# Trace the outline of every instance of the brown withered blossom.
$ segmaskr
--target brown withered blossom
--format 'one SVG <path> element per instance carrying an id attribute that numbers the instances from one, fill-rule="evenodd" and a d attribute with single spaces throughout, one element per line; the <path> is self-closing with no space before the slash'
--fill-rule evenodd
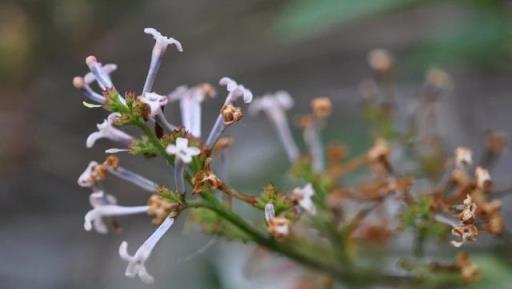
<path id="1" fill-rule="evenodd" d="M 462 211 L 459 215 L 459 219 L 465 224 L 470 223 L 474 223 L 477 206 L 469 195 L 468 194 L 466 198 L 463 202 L 464 207 Z"/>
<path id="2" fill-rule="evenodd" d="M 291 221 L 283 216 L 276 216 L 274 206 L 272 203 L 267 203 L 265 206 L 265 220 L 268 232 L 277 240 L 284 240 L 289 236 L 290 232 L 290 227 Z"/>
<path id="3" fill-rule="evenodd" d="M 450 242 L 456 247 L 460 247 L 467 241 L 475 241 L 478 234 L 478 230 L 474 223 L 475 223 L 476 213 L 477 208 L 476 204 L 472 200 L 471 196 L 467 195 L 463 203 L 464 207 L 462 211 L 459 215 L 460 224 L 452 229 L 452 234 L 460 238 L 462 241 L 454 241 Z"/>
<path id="4" fill-rule="evenodd" d="M 480 270 L 477 265 L 471 262 L 469 255 L 467 252 L 461 252 L 463 253 L 459 253 L 456 257 L 456 264 L 459 269 L 460 269 L 461 273 L 462 276 L 465 282 L 473 282 L 479 280 L 480 276 Z"/>
<path id="5" fill-rule="evenodd" d="M 491 191 L 493 186 L 493 182 L 487 169 L 485 169 L 481 167 L 477 167 L 475 171 L 477 188 L 483 191 L 483 192 L 487 192 Z"/>
<path id="6" fill-rule="evenodd" d="M 487 202 L 483 202 L 479 205 L 478 216 L 486 222 L 483 226 L 483 229 L 489 233 L 495 236 L 500 236 L 503 232 L 504 224 L 504 220 L 501 209 L 502 209 L 502 202 L 499 200 L 494 200 Z"/>
<path id="7" fill-rule="evenodd" d="M 169 215 L 175 207 L 171 202 L 161 196 L 157 194 L 154 194 L 149 197 L 148 202 L 148 214 L 153 217 L 152 222 L 157 225 L 162 223 Z"/>
<path id="8" fill-rule="evenodd" d="M 451 244 L 456 247 L 458 247 L 462 246 L 465 242 L 470 241 L 475 241 L 478 234 L 478 230 L 476 226 L 473 224 L 460 224 L 452 229 L 452 234 L 460 238 L 462 240 L 460 241 L 451 241 Z"/>
<path id="9" fill-rule="evenodd" d="M 214 153 L 219 153 L 228 148 L 232 146 L 234 142 L 234 139 L 231 137 L 221 137 L 215 144 L 213 150 Z"/>
<path id="10" fill-rule="evenodd" d="M 94 168 L 93 174 L 92 175 L 97 182 L 99 181 L 103 181 L 106 177 L 108 172 L 108 168 L 116 169 L 119 165 L 119 159 L 115 156 L 111 155 L 106 158 L 104 162 L 100 164 L 97 164 Z"/>
<path id="11" fill-rule="evenodd" d="M 272 236 L 278 240 L 283 240 L 287 238 L 289 236 L 290 232 L 290 220 L 284 217 L 276 217 L 271 219 L 270 219 L 267 224 L 267 228 L 269 232 Z"/>
<path id="12" fill-rule="evenodd" d="M 368 57 L 368 63 L 369 67 L 379 73 L 386 73 L 392 68 L 394 61 L 393 57 L 389 51 L 385 49 L 374 49 L 369 52 Z"/>
<path id="13" fill-rule="evenodd" d="M 472 151 L 469 149 L 465 147 L 457 147 L 455 151 L 455 164 L 457 168 L 464 168 L 472 164 Z"/>
<path id="14" fill-rule="evenodd" d="M 391 149 L 388 143 L 385 139 L 381 138 L 377 138 L 374 144 L 367 153 L 367 158 L 371 168 L 378 174 L 385 173 L 392 173 L 393 170 L 390 163 L 389 158 L 391 153 Z"/>
<path id="15" fill-rule="evenodd" d="M 311 114 L 307 114 L 299 117 L 297 123 L 301 128 L 306 128 L 311 127 L 315 124 L 315 120 L 313 115 Z"/>
<path id="16" fill-rule="evenodd" d="M 222 187 L 223 183 L 220 178 L 219 178 L 212 172 L 211 167 L 211 158 L 207 158 L 205 161 L 204 169 L 197 172 L 193 178 L 192 182 L 193 184 L 193 189 L 192 193 L 196 194 L 202 192 L 205 186 L 210 189 L 218 189 Z"/>
<path id="17" fill-rule="evenodd" d="M 436 96 L 442 91 L 446 91 L 452 89 L 453 83 L 451 77 L 447 72 L 439 68 L 435 67 L 434 68 L 430 68 L 427 72 L 426 80 L 427 92 L 432 93 L 432 96 Z"/>
<path id="18" fill-rule="evenodd" d="M 313 112 L 314 116 L 318 118 L 323 119 L 327 117 L 331 114 L 332 110 L 332 104 L 330 98 L 326 97 L 317 97 L 312 100 L 311 105 Z"/>
<path id="19" fill-rule="evenodd" d="M 203 94 L 208 97 L 210 98 L 214 98 L 215 97 L 217 93 L 215 89 L 211 84 L 207 83 L 201 83 L 195 86 L 195 87 L 201 90 L 202 90 Z"/>
<path id="20" fill-rule="evenodd" d="M 230 103 L 227 103 L 222 107 L 221 112 L 223 119 L 223 121 L 225 125 L 229 125 L 239 121 L 243 116 L 243 114 L 241 108 L 237 107 Z"/>

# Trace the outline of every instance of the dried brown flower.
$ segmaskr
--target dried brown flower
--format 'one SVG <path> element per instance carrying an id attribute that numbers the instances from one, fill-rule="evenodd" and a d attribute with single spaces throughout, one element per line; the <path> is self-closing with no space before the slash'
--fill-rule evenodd
<path id="1" fill-rule="evenodd" d="M 501 211 L 502 205 L 501 201 L 497 200 L 493 200 L 489 202 L 483 202 L 479 204 L 479 208 L 478 213 L 481 218 L 487 221 L 487 222 L 483 227 L 487 232 L 495 236 L 501 235 L 503 231 L 504 225 L 504 219 Z"/>
<path id="2" fill-rule="evenodd" d="M 269 232 L 272 236 L 278 240 L 282 240 L 288 237 L 290 233 L 290 220 L 284 217 L 274 217 L 267 222 L 267 228 Z"/>
<path id="3" fill-rule="evenodd" d="M 238 122 L 243 116 L 243 114 L 241 108 L 237 107 L 230 103 L 228 103 L 223 106 L 221 110 L 221 113 L 223 117 L 223 121 L 225 125 L 229 125 L 233 123 Z"/>
<path id="4" fill-rule="evenodd" d="M 465 200 L 463 202 L 464 207 L 462 211 L 459 215 L 459 220 L 460 218 L 461 222 L 465 224 L 474 223 L 477 206 L 473 201 L 471 197 L 472 196 L 467 195 Z"/>
<path id="5" fill-rule="evenodd" d="M 172 211 L 176 207 L 170 202 L 161 196 L 157 194 L 152 194 L 148 200 L 148 204 L 149 208 L 148 210 L 148 214 L 153 217 L 152 221 L 154 224 L 158 224 L 162 223 L 165 219 Z"/>
<path id="6" fill-rule="evenodd" d="M 388 159 L 391 152 L 391 149 L 389 145 L 386 140 L 382 138 L 378 138 L 375 142 L 373 147 L 368 151 L 367 156 L 370 162 L 379 162 L 384 159 Z"/>
<path id="7" fill-rule="evenodd" d="M 343 160 L 347 153 L 347 148 L 345 145 L 341 144 L 329 144 L 327 151 L 329 162 L 339 162 Z"/>
<path id="8" fill-rule="evenodd" d="M 327 117 L 331 114 L 332 110 L 332 105 L 331 100 L 327 97 L 317 97 L 312 100 L 311 105 L 313 110 L 313 114 L 318 118 L 323 119 Z"/>
<path id="9" fill-rule="evenodd" d="M 427 73 L 426 80 L 427 85 L 431 86 L 433 88 L 441 90 L 447 90 L 451 89 L 452 85 L 452 80 L 449 74 L 443 70 L 439 68 L 433 67 L 435 68 L 430 68 Z"/>
<path id="10" fill-rule="evenodd" d="M 491 191 L 493 186 L 493 182 L 487 169 L 485 169 L 481 167 L 477 167 L 475 172 L 477 188 L 483 191 L 483 192 L 487 192 Z"/>
<path id="11" fill-rule="evenodd" d="M 298 122 L 297 122 L 300 127 L 305 128 L 313 126 L 315 122 L 313 115 L 309 114 L 305 115 L 303 115 L 299 117 Z"/>
<path id="12" fill-rule="evenodd" d="M 452 229 L 452 234 L 462 239 L 460 240 L 462 241 L 451 241 L 451 244 L 456 247 L 458 247 L 462 246 L 465 242 L 470 241 L 475 241 L 478 234 L 478 230 L 477 227 L 473 224 L 462 224 Z"/>
<path id="13" fill-rule="evenodd" d="M 372 69 L 380 73 L 383 73 L 388 71 L 392 68 L 394 61 L 393 57 L 389 51 L 385 49 L 374 49 L 369 52 L 368 57 L 368 63 L 371 69 Z"/>
<path id="14" fill-rule="evenodd" d="M 504 219 L 500 211 L 499 211 L 490 215 L 488 219 L 488 222 L 484 225 L 484 229 L 489 233 L 495 236 L 499 236 L 503 233 L 504 223 Z"/>
<path id="15" fill-rule="evenodd" d="M 211 162 L 211 158 L 207 158 L 205 161 L 204 169 L 197 172 L 192 181 L 193 185 L 193 193 L 196 194 L 201 192 L 205 186 L 212 189 L 217 189 L 222 188 L 223 184 L 222 180 L 215 175 L 212 171 L 210 167 Z"/>
<path id="16" fill-rule="evenodd" d="M 391 236 L 391 231 L 386 227 L 382 225 L 372 224 L 364 224 L 355 230 L 352 237 L 357 240 L 362 242 L 378 244 L 382 244 L 389 240 Z"/>
<path id="17" fill-rule="evenodd" d="M 391 149 L 389 145 L 385 139 L 381 138 L 376 138 L 374 145 L 367 153 L 367 159 L 370 165 L 370 167 L 377 175 L 388 174 L 392 173 L 393 169 L 390 164 L 389 159 L 391 153 Z"/>
<path id="18" fill-rule="evenodd" d="M 216 91 L 214 87 L 211 84 L 207 83 L 201 83 L 197 85 L 196 84 L 196 88 L 200 89 L 204 95 L 210 98 L 214 98 L 216 95 Z"/>
<path id="19" fill-rule="evenodd" d="M 214 153 L 218 153 L 228 148 L 234 143 L 234 139 L 231 137 L 221 137 L 215 144 L 213 150 Z"/>
<path id="20" fill-rule="evenodd" d="M 107 166 L 113 169 L 114 169 L 118 168 L 119 164 L 119 159 L 118 157 L 113 155 L 109 155 L 105 160 L 103 163 L 104 166 Z"/>
<path id="21" fill-rule="evenodd" d="M 475 264 L 471 262 L 469 255 L 465 252 L 461 252 L 463 253 L 459 253 L 456 257 L 456 264 L 457 266 L 460 270 L 463 278 L 465 282 L 472 282 L 477 281 L 480 277 L 480 272 L 479 268 Z"/>
<path id="22" fill-rule="evenodd" d="M 504 133 L 495 131 L 490 131 L 486 136 L 486 148 L 492 153 L 497 154 L 501 153 L 508 143 L 506 135 Z"/>
<path id="23" fill-rule="evenodd" d="M 457 168 L 464 168 L 472 164 L 472 151 L 469 149 L 465 147 L 457 147 L 455 151 L 455 164 Z"/>
<path id="24" fill-rule="evenodd" d="M 454 241 L 450 242 L 456 247 L 460 247 L 467 241 L 475 241 L 478 234 L 478 228 L 474 225 L 475 221 L 475 216 L 477 208 L 476 204 L 472 200 L 471 196 L 467 195 L 465 200 L 463 202 L 464 207 L 461 213 L 459 214 L 460 224 L 452 229 L 452 234 L 461 238 L 461 241 Z"/>

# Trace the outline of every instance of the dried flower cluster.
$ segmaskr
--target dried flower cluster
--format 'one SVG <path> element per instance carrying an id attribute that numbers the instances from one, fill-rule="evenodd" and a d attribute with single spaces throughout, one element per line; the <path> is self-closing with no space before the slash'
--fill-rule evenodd
<path id="1" fill-rule="evenodd" d="M 155 246 L 185 210 L 190 210 L 191 220 L 201 225 L 206 232 L 245 242 L 251 242 L 321 273 L 319 278 L 363 285 L 378 284 L 389 287 L 404 283 L 412 286 L 425 278 L 425 274 L 416 274 L 423 267 L 433 276 L 440 271 L 448 271 L 466 282 L 478 280 L 479 268 L 471 262 L 467 253 L 459 251 L 453 265 L 442 265 L 424 257 L 426 241 L 437 239 L 447 241 L 450 230 L 457 240 L 450 241 L 457 249 L 469 241 L 477 241 L 479 232 L 486 232 L 494 236 L 502 234 L 504 227 L 500 201 L 492 198 L 493 183 L 489 171 L 507 145 L 505 136 L 497 132 L 489 133 L 484 143 L 481 160 L 475 164 L 472 150 L 459 146 L 451 157 L 435 125 L 440 104 L 452 87 L 448 73 L 435 68 L 428 72 L 422 95 L 412 112 L 404 112 L 397 106 L 393 78 L 394 59 L 390 52 L 381 49 L 370 52 L 368 59 L 373 77 L 362 82 L 363 113 L 372 128 L 373 145 L 359 155 L 350 157 L 347 146 L 337 143 L 324 144 L 322 132 L 337 107 L 329 97 L 316 97 L 311 103 L 311 112 L 302 115 L 298 121 L 306 147 L 304 152 L 296 140 L 286 114 L 295 105 L 292 96 L 283 90 L 253 99 L 252 92 L 232 79 L 225 77 L 218 83 L 227 89 L 227 96 L 211 129 L 205 138 L 202 133 L 201 114 L 202 103 L 217 94 L 212 85 L 203 83 L 191 87 L 181 86 L 165 95 L 152 91 L 158 70 L 169 44 L 183 52 L 181 44 L 175 39 L 163 36 L 153 28 L 143 30 L 154 37 L 155 43 L 145 84 L 141 91 L 122 94 L 114 85 L 111 76 L 117 65 L 102 64 L 93 56 L 87 57 L 86 63 L 90 71 L 83 77 L 74 77 L 73 83 L 89 101 L 84 103 L 87 108 L 104 108 L 110 114 L 87 139 L 86 146 L 91 148 L 101 139 L 108 139 L 116 145 L 106 151 L 109 155 L 103 163 L 91 162 L 79 178 L 78 185 L 91 189 L 90 201 L 92 208 L 84 217 L 84 228 L 106 234 L 110 228 L 119 229 L 121 216 L 146 213 L 157 228 L 131 256 L 126 242 L 120 243 L 119 256 L 127 262 L 126 275 L 149 283 L 154 281 L 145 266 Z M 246 109 L 253 115 L 262 111 L 275 128 L 291 166 L 290 173 L 292 186 L 283 190 L 267 184 L 259 195 L 246 194 L 233 189 L 214 169 L 225 165 L 223 156 L 234 140 L 223 135 L 227 128 L 241 121 Z M 360 262 L 365 256 L 355 249 L 378 245 L 384 249 L 388 247 L 392 238 L 401 234 L 415 235 L 412 253 L 415 259 L 414 268 L 396 268 L 385 270 L 377 264 Z M 149 157 L 162 157 L 172 169 L 171 185 L 158 184 L 124 167 L 114 154 L 122 152 Z M 115 197 L 106 192 L 104 181 L 113 175 L 147 192 L 147 202 L 139 206 L 120 206 Z M 243 202 L 261 212 L 261 224 L 253 225 L 231 207 L 234 200 Z M 163 107 L 179 101 L 181 125 L 172 124 L 166 118 Z M 409 119 L 410 127 L 398 130 L 395 120 L 404 113 Z M 141 135 L 131 135 L 121 129 L 131 125 L 141 131 Z M 363 175 L 358 183 L 348 182 L 354 174 Z M 91 88 L 95 81 L 100 93 Z M 399 257 L 388 255 L 390 261 Z M 322 283 L 310 279 L 311 284 Z"/>

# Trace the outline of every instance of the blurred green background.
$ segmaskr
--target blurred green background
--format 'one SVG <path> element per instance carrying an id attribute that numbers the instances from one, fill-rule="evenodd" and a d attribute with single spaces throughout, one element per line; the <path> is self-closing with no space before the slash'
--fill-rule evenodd
<path id="1" fill-rule="evenodd" d="M 305 112 L 312 96 L 327 95 L 333 99 L 335 116 L 325 138 L 347 142 L 353 153 L 364 151 L 369 136 L 359 114 L 358 80 L 371 75 L 366 63 L 366 52 L 377 47 L 390 49 L 397 59 L 396 78 L 401 99 L 414 99 L 421 88 L 425 70 L 434 64 L 452 73 L 456 85 L 453 95 L 443 101 L 443 133 L 450 145 L 478 146 L 485 129 L 493 128 L 511 132 L 512 45 L 512 1 L 500 0 L 376 0 L 370 1 L 348 0 L 143 1 L 99 0 L 5 0 L 0 2 L 0 209 L 0 288 L 141 288 L 139 281 L 123 278 L 124 264 L 117 256 L 117 246 L 125 238 L 134 247 L 152 230 L 146 219 L 135 217 L 123 221 L 124 235 L 101 236 L 83 231 L 81 218 L 88 209 L 88 192 L 76 186 L 76 179 L 91 159 L 103 159 L 102 151 L 111 146 L 105 142 L 88 151 L 84 140 L 106 114 L 82 107 L 82 95 L 71 86 L 71 77 L 86 73 L 85 57 L 93 53 L 103 62 L 114 62 L 120 66 L 113 79 L 120 90 L 141 90 L 154 41 L 142 32 L 144 27 L 152 27 L 183 42 L 184 53 L 168 52 L 155 86 L 156 92 L 165 93 L 182 84 L 215 83 L 223 76 L 230 76 L 249 87 L 257 95 L 281 89 L 288 90 L 298 102 L 291 114 Z M 218 242 L 206 253 L 188 260 L 188 256 L 209 240 L 185 224 L 179 225 L 162 243 L 148 267 L 158 281 L 149 288 L 284 288 L 282 284 L 248 277 L 241 272 L 250 248 Z M 263 118 L 247 118 L 229 133 L 238 140 L 229 157 L 229 176 L 233 184 L 249 192 L 256 192 L 268 181 L 279 183 L 287 168 L 286 160 L 269 123 Z M 510 288 L 510 251 L 497 246 L 500 258 L 492 251 L 481 251 L 479 259 L 489 273 L 476 288 Z M 128 166 L 159 182 L 168 182 L 169 175 L 160 161 L 145 162 L 128 156 L 122 161 Z M 136 189 L 113 180 L 108 189 L 126 204 L 139 204 L 145 200 Z M 221 101 L 221 97 L 206 104 L 203 130 L 209 129 Z M 511 161 L 505 161 L 496 173 L 497 182 L 507 183 Z M 171 107 L 167 112 L 170 119 L 178 123 L 178 109 Z M 300 131 L 295 127 L 294 134 L 300 139 Z"/>

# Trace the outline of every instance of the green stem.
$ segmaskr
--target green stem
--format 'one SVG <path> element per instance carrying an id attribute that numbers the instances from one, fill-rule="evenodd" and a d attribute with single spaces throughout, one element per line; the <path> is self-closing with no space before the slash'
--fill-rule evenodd
<path id="1" fill-rule="evenodd" d="M 251 238 L 257 244 L 272 251 L 287 257 L 301 264 L 306 267 L 316 271 L 329 274 L 340 281 L 362 285 L 379 283 L 396 285 L 418 281 L 417 277 L 411 276 L 401 276 L 387 275 L 365 270 L 344 270 L 335 266 L 305 255 L 299 252 L 288 244 L 279 242 L 266 236 L 247 223 L 240 217 L 229 210 L 224 208 L 213 196 L 207 196 L 207 193 L 203 193 L 202 196 L 208 203 L 200 202 L 188 203 L 185 209 L 190 208 L 203 208 L 208 209 L 216 213 L 222 218 L 231 223 L 237 227 Z"/>
<path id="2" fill-rule="evenodd" d="M 294 249 L 288 246 L 284 246 L 276 241 L 265 236 L 262 233 L 255 229 L 238 216 L 230 211 L 224 209 L 217 205 L 213 205 L 204 203 L 189 203 L 186 208 L 203 208 L 211 210 L 218 214 L 222 218 L 228 221 L 237 227 L 250 237 L 255 242 L 263 247 L 286 256 L 312 269 L 324 272 L 328 272 L 334 275 L 338 275 L 342 274 L 341 270 L 306 256 L 298 252 Z"/>
<path id="3" fill-rule="evenodd" d="M 138 121 L 134 124 L 138 127 L 139 127 L 148 138 L 151 143 L 155 146 L 160 154 L 161 155 L 166 159 L 171 166 L 175 163 L 172 157 L 168 154 L 167 153 L 165 148 L 160 141 L 152 131 L 145 123 L 141 121 Z"/>

